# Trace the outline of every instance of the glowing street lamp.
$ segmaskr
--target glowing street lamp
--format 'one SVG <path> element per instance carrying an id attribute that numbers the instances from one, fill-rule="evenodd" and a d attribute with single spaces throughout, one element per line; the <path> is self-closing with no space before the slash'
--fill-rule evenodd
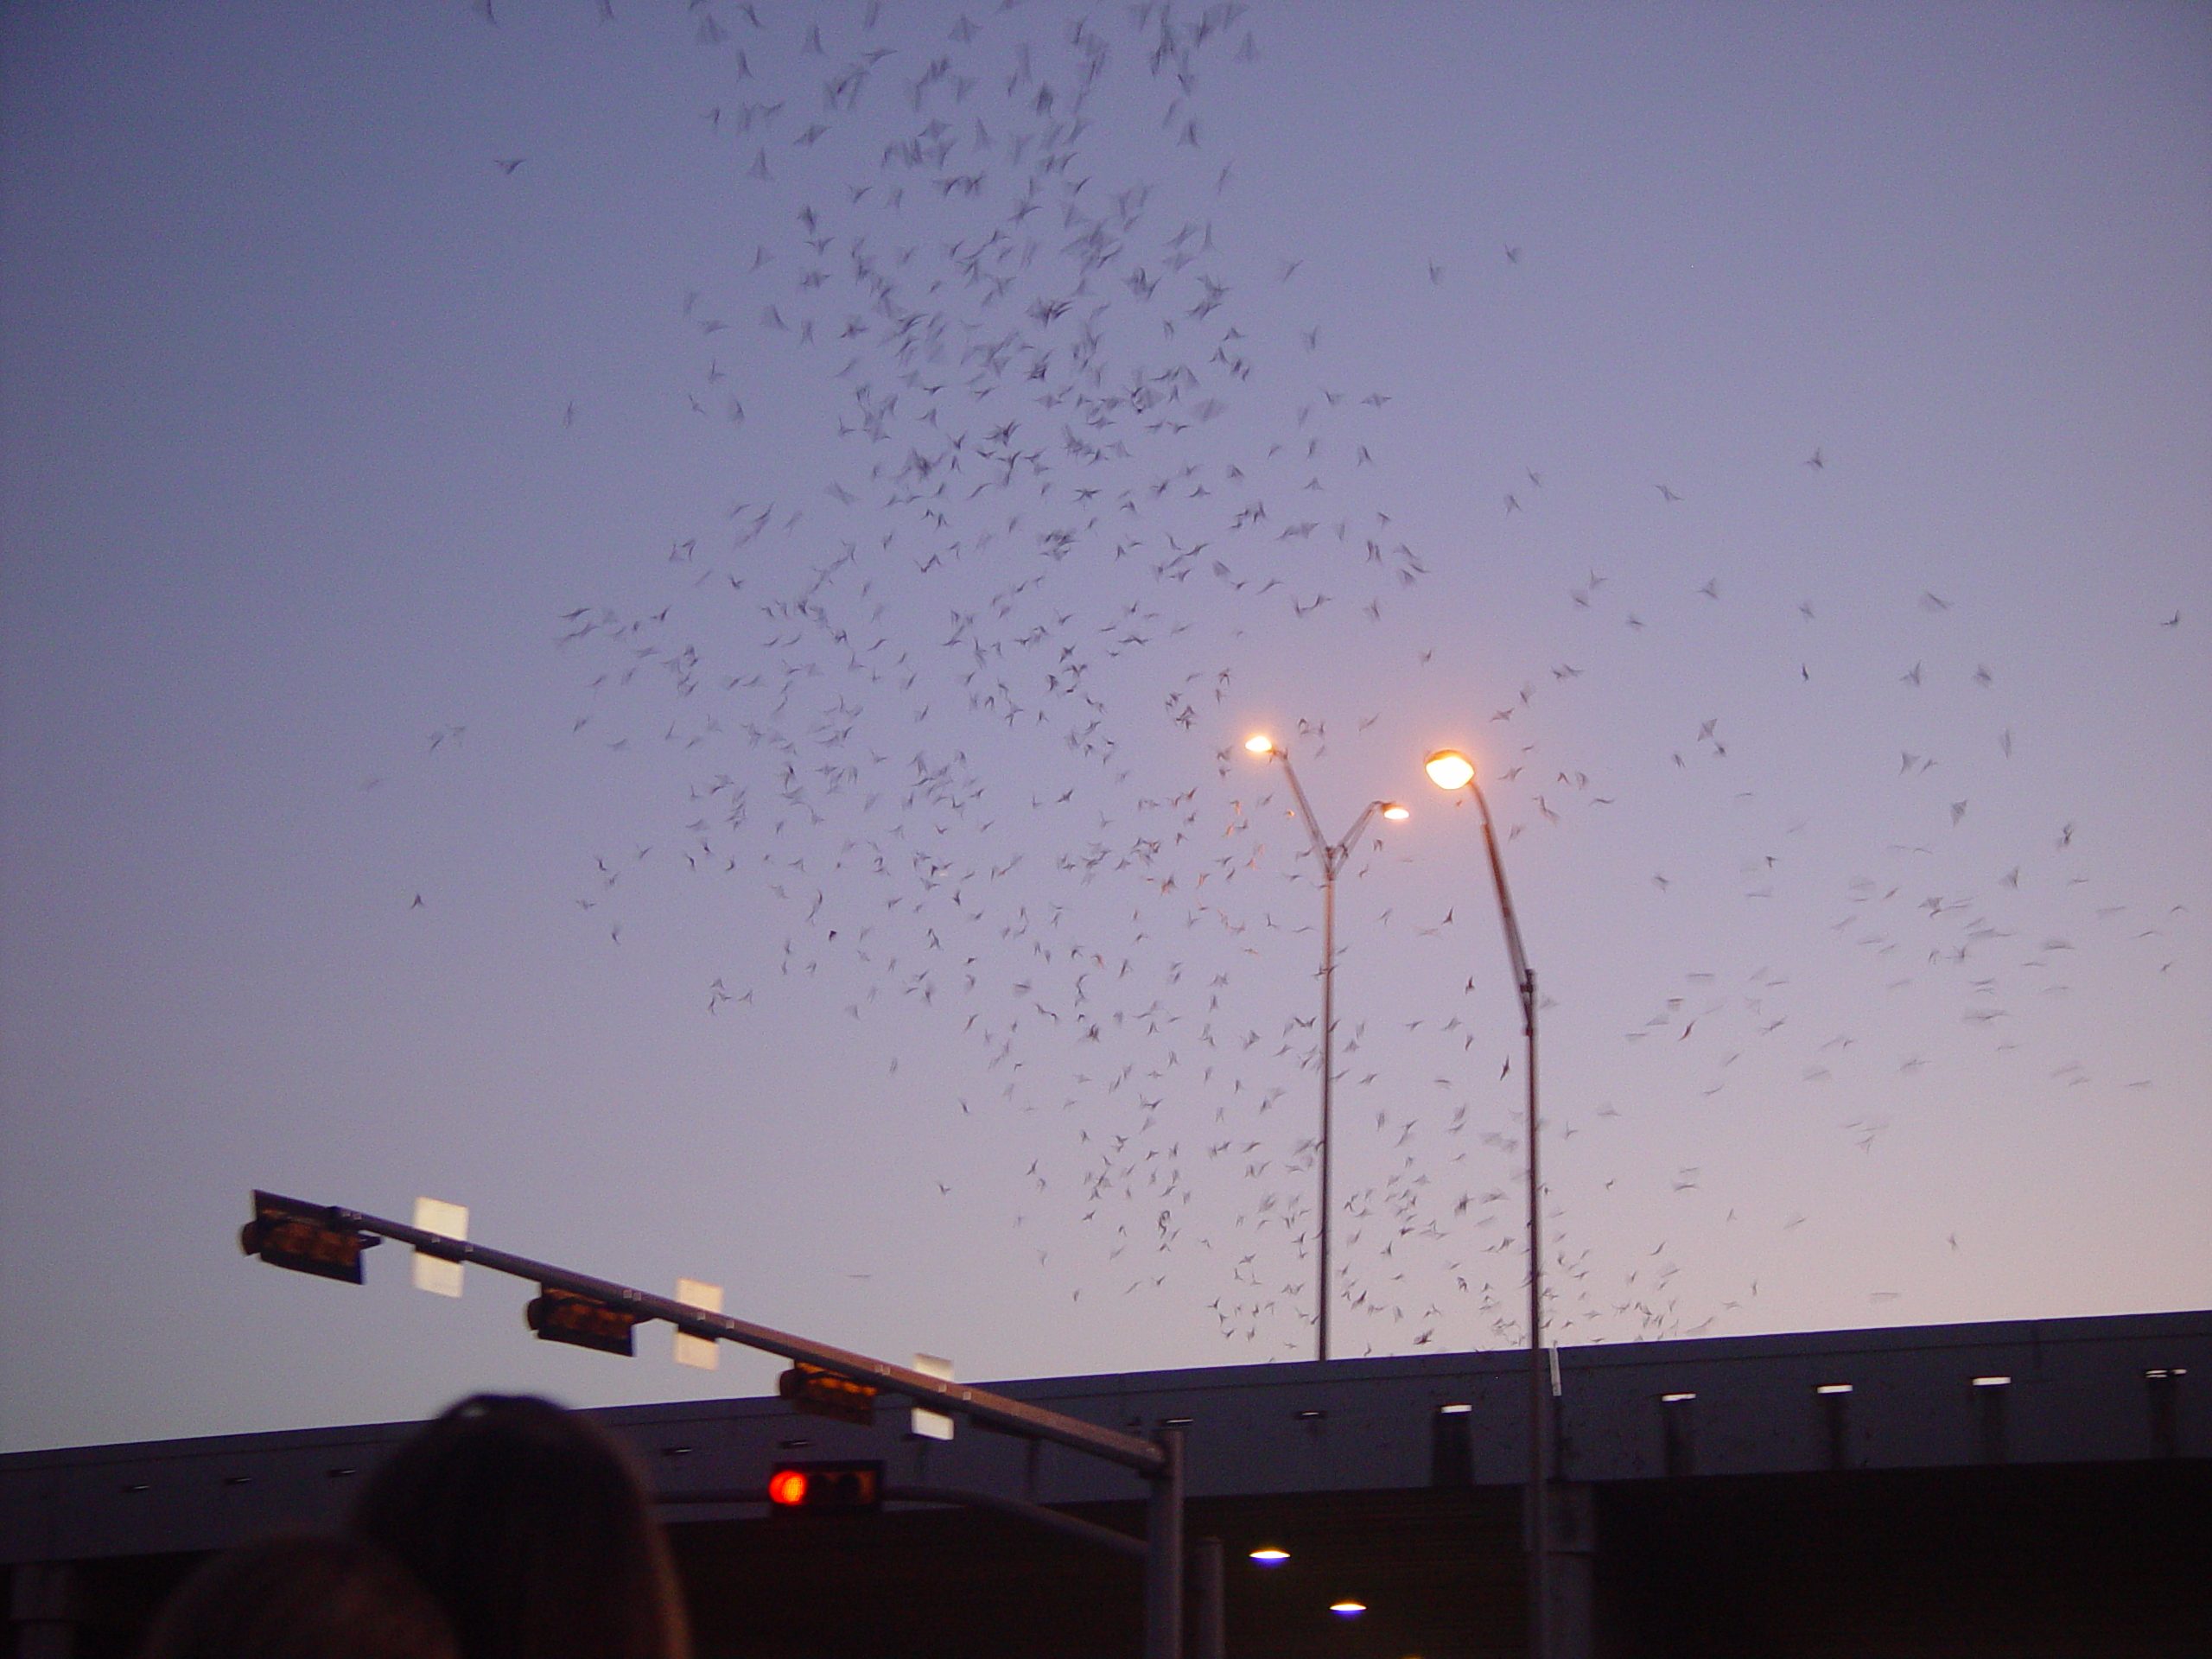
<path id="1" fill-rule="evenodd" d="M 1484 839 L 1498 902 L 1511 971 L 1522 1014 L 1526 1046 L 1526 1175 L 1528 1192 L 1527 1249 L 1529 1280 L 1529 1519 L 1531 1560 L 1530 1589 L 1531 1651 L 1538 1659 L 1549 1659 L 1548 1484 L 1550 1474 L 1550 1379 L 1544 1341 L 1542 1311 L 1537 1052 L 1537 1000 L 1535 973 L 1527 962 L 1503 868 L 1490 810 L 1478 785 L 1475 763 L 1459 750 L 1444 749 L 1432 753 L 1423 764 L 1431 781 L 1447 791 L 1465 788 L 1479 808 Z"/>
<path id="2" fill-rule="evenodd" d="M 1432 754 L 1425 763 L 1425 769 L 1431 779 L 1440 787 L 1448 791 L 1468 785 L 1474 782 L 1476 772 L 1473 763 L 1464 754 L 1455 750 L 1442 750 Z"/>
<path id="3" fill-rule="evenodd" d="M 1334 896 L 1336 877 L 1370 817 L 1378 813 L 1388 821 L 1402 822 L 1411 815 L 1402 804 L 1378 800 L 1370 802 L 1341 839 L 1332 843 L 1325 836 L 1286 751 L 1264 734 L 1255 734 L 1243 744 L 1249 753 L 1280 762 L 1285 770 L 1323 874 L 1325 921 L 1322 970 L 1320 1129 L 1318 1147 L 1319 1205 L 1318 1230 L 1317 1357 L 1325 1361 L 1328 1356 L 1328 1319 L 1331 1300 L 1330 1254 L 1332 1147 Z"/>

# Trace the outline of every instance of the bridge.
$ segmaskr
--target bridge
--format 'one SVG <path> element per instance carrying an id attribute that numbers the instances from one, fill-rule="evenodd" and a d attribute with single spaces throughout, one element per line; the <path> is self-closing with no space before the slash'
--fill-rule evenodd
<path id="1" fill-rule="evenodd" d="M 1554 1610 L 1560 1655 L 2212 1654 L 2212 1311 L 1592 1346 L 1557 1351 Z M 702 1656 L 1131 1655 L 1141 1641 L 1141 1564 L 1008 1512 L 1032 1503 L 1135 1535 L 1143 1531 L 1144 1484 L 1130 1472 L 1041 1441 L 963 1428 L 953 1442 L 909 1436 L 900 1411 L 869 1427 L 796 1414 L 779 1398 L 609 1408 L 593 1415 L 631 1446 L 665 1505 Z M 1524 1652 L 1526 1353 L 1510 1351 L 995 1382 L 998 1394 L 1137 1434 L 1179 1423 L 1186 1436 L 1190 1536 L 1220 1540 L 1228 1655 L 1452 1659 Z M 203 1554 L 276 1531 L 335 1523 L 365 1473 L 413 1427 L 390 1424 L 29 1452 L 0 1457 L 0 1562 L 10 1567 L 16 1659 L 102 1659 L 123 1654 L 160 1596 Z M 892 1491 L 971 1491 L 1001 1506 L 891 1503 L 880 1516 L 769 1516 L 765 1494 L 772 1463 L 809 1459 L 881 1460 Z"/>

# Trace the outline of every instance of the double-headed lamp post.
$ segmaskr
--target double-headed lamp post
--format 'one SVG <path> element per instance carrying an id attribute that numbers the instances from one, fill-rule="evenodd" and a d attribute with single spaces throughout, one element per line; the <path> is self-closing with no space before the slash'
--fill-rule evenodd
<path id="1" fill-rule="evenodd" d="M 1535 974 L 1527 961 L 1503 868 L 1490 810 L 1477 781 L 1477 767 L 1465 753 L 1446 748 L 1430 754 L 1424 765 L 1430 779 L 1446 791 L 1465 788 L 1479 808 L 1483 836 L 1499 906 L 1510 967 L 1522 1014 L 1525 1040 L 1527 1226 L 1529 1301 L 1529 1527 L 1531 1652 L 1537 1659 L 1549 1659 L 1549 1486 L 1551 1452 L 1551 1395 L 1542 1310 L 1537 1052 L 1537 997 Z"/>
<path id="2" fill-rule="evenodd" d="M 1244 743 L 1249 753 L 1278 761 L 1284 769 L 1323 873 L 1324 935 L 1321 975 L 1322 983 L 1320 1116 L 1318 1151 L 1319 1186 L 1318 1231 L 1317 1359 L 1329 1358 L 1329 1313 L 1332 1294 L 1330 1255 L 1332 1193 L 1333 1047 L 1334 895 L 1335 878 L 1370 817 L 1379 812 L 1387 821 L 1402 821 L 1410 815 L 1403 804 L 1379 800 L 1371 801 L 1342 838 L 1332 843 L 1325 836 L 1287 753 L 1266 735 L 1254 735 Z"/>

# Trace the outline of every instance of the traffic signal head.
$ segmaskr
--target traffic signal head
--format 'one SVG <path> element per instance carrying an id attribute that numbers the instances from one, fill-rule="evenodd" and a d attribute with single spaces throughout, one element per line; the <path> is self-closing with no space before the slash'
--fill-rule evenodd
<path id="1" fill-rule="evenodd" d="M 780 1375 L 778 1392 L 800 1411 L 864 1426 L 873 1426 L 877 1388 L 801 1361 Z"/>
<path id="2" fill-rule="evenodd" d="M 541 1339 L 564 1343 L 626 1357 L 633 1356 L 632 1327 L 647 1317 L 579 1294 L 548 1286 L 525 1306 L 526 1322 Z"/>
<path id="3" fill-rule="evenodd" d="M 382 1242 L 379 1237 L 337 1221 L 333 1211 L 257 1191 L 253 1195 L 255 1217 L 240 1230 L 241 1250 L 274 1265 L 355 1284 L 363 1283 L 361 1251 Z"/>
<path id="4" fill-rule="evenodd" d="M 882 1503 L 884 1464 L 877 1460 L 780 1462 L 773 1466 L 767 1490 L 772 1508 L 778 1512 L 817 1511 L 874 1511 Z"/>

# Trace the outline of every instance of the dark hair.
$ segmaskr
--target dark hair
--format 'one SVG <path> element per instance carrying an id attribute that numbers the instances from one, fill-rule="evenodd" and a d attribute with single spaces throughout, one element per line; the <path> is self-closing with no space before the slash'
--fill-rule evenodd
<path id="1" fill-rule="evenodd" d="M 591 1422 L 540 1398 L 483 1395 L 463 1400 L 413 1435 L 373 1472 L 355 1505 L 350 1526 L 406 1563 L 447 1611 L 467 1659 L 689 1659 L 689 1633 L 666 1543 L 643 1484 L 620 1445 Z"/>
<path id="2" fill-rule="evenodd" d="M 140 1649 L 140 1659 L 460 1659 L 453 1630 L 428 1592 L 383 1549 L 362 1539 L 300 1536 L 276 1539 L 216 1556 L 196 1568 L 161 1609 Z"/>

